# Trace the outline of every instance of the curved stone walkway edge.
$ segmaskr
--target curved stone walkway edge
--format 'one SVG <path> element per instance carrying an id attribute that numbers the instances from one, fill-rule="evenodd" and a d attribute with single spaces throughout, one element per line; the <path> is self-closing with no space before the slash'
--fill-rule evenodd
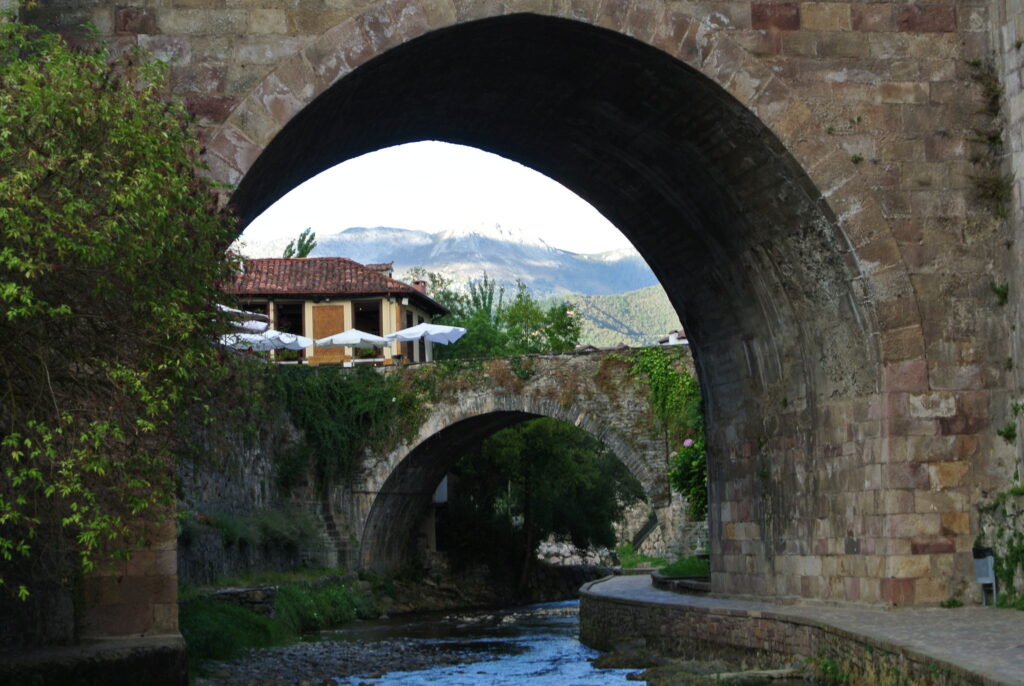
<path id="1" fill-rule="evenodd" d="M 1024 684 L 1024 611 L 980 607 L 942 608 L 872 608 L 814 605 L 782 605 L 753 600 L 679 594 L 654 588 L 647 577 L 625 576 L 600 579 L 582 586 L 580 596 L 580 640 L 603 651 L 642 638 L 649 648 L 671 654 L 692 640 L 813 658 L 827 657 L 855 673 L 880 673 L 883 665 L 923 684 L 1000 686 Z"/>

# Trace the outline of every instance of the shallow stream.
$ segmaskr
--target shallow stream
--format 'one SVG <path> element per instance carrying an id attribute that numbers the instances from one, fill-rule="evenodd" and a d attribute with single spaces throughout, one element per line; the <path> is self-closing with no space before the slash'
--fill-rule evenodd
<path id="1" fill-rule="evenodd" d="M 298 643 L 253 651 L 234 660 L 209 664 L 198 684 L 205 686 L 223 686 L 241 684 L 248 686 L 335 686 L 388 685 L 461 686 L 465 685 L 514 686 L 532 684 L 559 686 L 607 686 L 633 684 L 640 669 L 597 669 L 590 662 L 601 654 L 578 642 L 578 601 L 564 601 L 503 610 L 423 614 L 351 623 L 343 628 L 310 635 Z M 701 662 L 697 673 L 708 675 L 731 670 Z M 655 679 L 652 683 L 681 683 L 672 673 Z M 772 686 L 805 683 L 797 680 L 778 680 Z"/>
<path id="2" fill-rule="evenodd" d="M 445 652 L 465 651 L 478 657 L 479 661 L 462 664 L 438 665 L 414 671 L 390 671 L 373 680 L 375 684 L 435 685 L 491 684 L 495 685 L 552 684 L 571 686 L 627 684 L 626 675 L 637 670 L 593 668 L 590 661 L 600 654 L 578 642 L 578 601 L 563 601 L 500 611 L 450 614 L 363 622 L 320 635 L 326 640 L 369 641 L 402 639 L 433 642 L 444 646 Z M 338 684 L 360 684 L 365 677 L 336 678 Z"/>

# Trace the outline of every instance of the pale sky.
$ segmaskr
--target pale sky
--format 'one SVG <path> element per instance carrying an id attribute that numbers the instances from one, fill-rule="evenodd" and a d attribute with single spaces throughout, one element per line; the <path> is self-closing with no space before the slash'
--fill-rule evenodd
<path id="1" fill-rule="evenodd" d="M 435 233 L 447 229 L 499 225 L 520 230 L 529 237 L 542 238 L 553 247 L 586 254 L 631 247 L 627 239 L 593 207 L 557 182 L 525 166 L 479 149 L 427 140 L 380 150 L 345 162 L 314 177 L 282 198 L 248 226 L 241 239 L 264 240 L 282 237 L 292 238 L 309 226 L 322 237 L 355 226 L 387 226 Z"/>

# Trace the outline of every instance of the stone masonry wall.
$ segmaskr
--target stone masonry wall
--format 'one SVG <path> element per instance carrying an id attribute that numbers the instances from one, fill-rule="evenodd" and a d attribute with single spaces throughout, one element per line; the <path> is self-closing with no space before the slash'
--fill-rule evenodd
<path id="1" fill-rule="evenodd" d="M 1011 422 L 1023 436 L 1017 412 L 1012 411 L 1012 402 L 1024 399 L 1024 373 L 1020 361 L 1024 360 L 1024 346 L 1020 332 L 1024 330 L 1024 225 L 1024 122 L 1024 4 L 1018 0 L 996 0 L 989 5 L 992 24 L 990 51 L 992 61 L 1004 90 L 999 122 L 1002 145 L 993 155 L 999 165 L 993 170 L 1011 181 L 1011 193 L 1007 201 L 1008 214 L 1007 243 L 1011 265 L 1007 284 L 1009 288 L 1006 310 L 1010 321 L 1011 359 L 1015 361 L 1008 396 L 1000 396 L 994 408 L 997 414 L 992 421 L 1001 428 Z M 1024 473 L 1024 440 L 1017 440 L 1015 448 L 1017 469 Z M 986 484 L 986 490 L 999 489 L 998 479 L 994 485 Z M 1000 465 L 1003 471 L 1008 466 Z"/>
<path id="2" fill-rule="evenodd" d="M 807 620 L 776 616 L 768 612 L 751 612 L 691 607 L 624 602 L 595 596 L 583 587 L 580 604 L 580 641 L 599 650 L 643 647 L 657 654 L 704 660 L 716 655 L 735 655 L 736 650 L 758 655 L 758 665 L 781 665 L 795 658 L 829 661 L 848 675 L 844 683 L 858 684 L 911 683 L 917 686 L 966 686 L 980 683 L 977 676 L 953 665 L 919 655 L 898 646 L 889 646 Z"/>
<path id="3" fill-rule="evenodd" d="M 250 214 L 317 170 L 314 166 L 426 134 L 477 143 L 551 172 L 611 217 L 650 262 L 690 332 L 709 412 L 712 567 L 715 591 L 868 603 L 930 603 L 973 593 L 970 548 L 978 531 L 973 503 L 1009 483 L 1020 450 L 994 435 L 1012 421 L 1010 404 L 1021 385 L 1015 327 L 1020 326 L 1020 198 L 1015 187 L 1009 226 L 1002 215 L 1002 183 L 993 174 L 991 89 L 984 62 L 993 56 L 1005 90 L 1009 170 L 1018 164 L 1019 3 L 984 0 L 914 3 L 609 0 L 324 0 L 141 0 L 131 7 L 98 0 L 45 0 L 25 18 L 66 31 L 88 18 L 121 49 L 141 44 L 172 63 L 173 89 L 197 116 L 212 178 L 240 189 L 230 198 Z M 495 44 L 499 49 L 492 77 L 471 71 Z M 590 66 L 569 83 L 558 79 L 578 63 Z M 594 68 L 613 49 L 628 59 Z M 637 78 L 613 80 L 633 66 Z M 554 38 L 530 43 L 531 31 Z"/>
<path id="4" fill-rule="evenodd" d="M 300 436 L 285 413 L 268 403 L 263 424 L 257 435 L 248 437 L 228 430 L 208 436 L 194 436 L 195 447 L 193 456 L 181 456 L 177 462 L 178 492 L 177 510 L 180 517 L 188 518 L 186 535 L 179 536 L 177 551 L 178 574 L 183 580 L 196 585 L 210 584 L 219 579 L 265 570 L 280 571 L 300 566 L 329 567 L 337 564 L 335 545 L 325 530 L 320 516 L 321 504 L 311 477 L 287 493 L 280 488 L 274 469 L 275 455 L 288 449 Z M 253 518 L 268 511 L 293 512 L 312 518 L 319 525 L 316 537 L 300 547 L 262 543 L 255 545 L 240 541 L 226 540 L 216 522 L 218 516 Z"/>

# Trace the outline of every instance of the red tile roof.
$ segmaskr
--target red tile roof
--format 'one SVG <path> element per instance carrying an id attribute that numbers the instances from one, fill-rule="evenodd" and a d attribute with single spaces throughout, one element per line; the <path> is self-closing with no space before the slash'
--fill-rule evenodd
<path id="1" fill-rule="evenodd" d="M 225 288 L 226 292 L 241 296 L 301 296 L 305 297 L 326 296 L 334 297 L 343 296 L 391 295 L 414 298 L 419 306 L 431 313 L 439 314 L 448 312 L 444 307 L 412 286 L 396 280 L 379 271 L 342 257 L 323 257 L 319 258 L 282 258 L 248 259 L 243 261 L 243 271 L 236 278 L 233 284 Z"/>

